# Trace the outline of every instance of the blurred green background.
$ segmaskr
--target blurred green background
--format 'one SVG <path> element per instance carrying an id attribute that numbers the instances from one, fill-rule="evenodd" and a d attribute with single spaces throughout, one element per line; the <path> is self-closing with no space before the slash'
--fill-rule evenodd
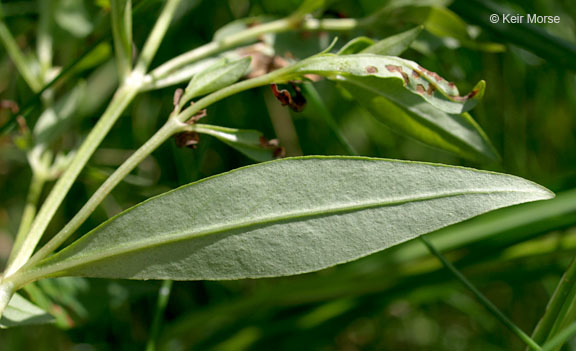
<path id="1" fill-rule="evenodd" d="M 462 165 L 514 174 L 541 184 L 560 194 L 555 200 L 500 210 L 430 235 L 432 241 L 498 306 L 529 334 L 539 319 L 556 284 L 576 250 L 576 4 L 571 0 L 517 0 L 500 2 L 412 0 L 330 1 L 321 16 L 363 18 L 387 6 L 371 27 L 348 33 L 289 33 L 276 36 L 278 53 L 303 58 L 321 50 L 337 34 L 340 46 L 360 34 L 379 39 L 422 24 L 425 29 L 404 56 L 456 83 L 461 91 L 468 92 L 479 79 L 487 80 L 485 99 L 471 112 L 503 157 L 500 164 L 478 164 L 429 147 L 388 130 L 328 81 L 315 84 L 343 133 L 361 155 Z M 162 350 L 521 350 L 524 345 L 487 312 L 429 255 L 421 243 L 413 241 L 367 258 L 314 273 L 288 278 L 215 282 L 176 282 L 167 309 L 159 345 Z M 58 316 L 58 324 L 17 328 L 1 331 L 0 350 L 142 350 L 147 340 L 160 282 L 120 281 L 66 278 L 39 282 L 24 294 Z M 69 151 L 79 144 L 104 109 L 116 85 L 106 0 L 54 0 L 54 65 L 63 67 L 75 61 L 91 44 L 102 42 L 69 78 L 55 87 L 57 97 L 88 80 L 100 80 L 77 106 L 92 112 L 74 118 L 66 133 L 54 143 L 54 148 Z M 173 142 L 166 143 L 150 157 L 106 199 L 80 231 L 84 233 L 119 211 L 177 186 L 252 163 L 243 155 L 206 135 L 195 150 L 177 148 Z M 269 138 L 278 137 L 292 155 L 338 155 L 347 153 L 323 119 L 310 108 L 299 114 L 280 107 L 267 87 L 235 95 L 209 108 L 206 123 L 236 128 L 259 129 Z M 139 95 L 123 115 L 90 162 L 50 226 L 49 233 L 54 233 L 72 216 L 112 170 L 158 129 L 171 111 L 174 87 Z M 211 40 L 214 31 L 234 19 L 260 15 L 282 17 L 291 13 L 300 3 L 295 0 L 192 0 L 184 2 L 152 66 Z M 0 138 L 0 261 L 5 262 L 22 213 L 31 174 L 23 149 L 27 140 L 16 130 Z M 33 51 L 37 41 L 39 1 L 2 1 L 6 23 L 23 49 Z M 24 105 L 33 97 L 4 50 L 0 48 L 0 97 Z M 136 47 L 141 47 L 162 5 L 162 1 L 135 0 L 134 39 Z M 488 14 L 504 12 L 560 16 L 560 23 L 544 25 L 490 25 Z M 42 110 L 36 109 L 27 122 L 31 129 Z M 8 110 L 1 110 L 0 125 L 11 117 Z M 576 349 L 576 342 L 565 349 Z"/>

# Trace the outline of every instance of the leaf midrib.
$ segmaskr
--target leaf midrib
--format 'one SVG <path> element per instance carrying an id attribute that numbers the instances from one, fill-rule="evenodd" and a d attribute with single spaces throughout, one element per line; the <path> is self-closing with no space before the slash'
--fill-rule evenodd
<path id="1" fill-rule="evenodd" d="M 75 267 L 83 266 L 97 261 L 101 261 L 116 256 L 133 252 L 146 250 L 155 246 L 159 246 L 171 244 L 176 242 L 194 238 L 201 238 L 210 235 L 222 234 L 228 231 L 264 225 L 271 225 L 277 222 L 288 221 L 318 216 L 328 216 L 348 212 L 360 211 L 373 208 L 399 205 L 411 202 L 415 202 L 467 195 L 486 195 L 500 193 L 534 193 L 534 191 L 524 191 L 512 189 L 505 190 L 489 190 L 467 191 L 452 192 L 415 197 L 410 197 L 386 201 L 369 202 L 350 206 L 331 207 L 313 211 L 298 211 L 283 215 L 276 216 L 264 217 L 260 220 L 254 220 L 239 222 L 225 226 L 220 226 L 195 232 L 194 235 L 187 231 L 188 234 L 180 234 L 160 235 L 165 240 L 154 240 L 155 238 L 149 238 L 140 241 L 136 244 L 132 241 L 127 249 L 126 244 L 117 246 L 110 250 L 101 251 L 96 254 L 88 254 L 89 260 L 86 260 L 86 255 L 76 258 L 69 258 L 51 265 L 50 262 L 58 258 L 59 254 L 65 251 L 66 249 L 43 261 L 47 265 L 36 268 L 43 276 L 66 270 Z M 74 244 L 68 248 L 73 249 Z"/>

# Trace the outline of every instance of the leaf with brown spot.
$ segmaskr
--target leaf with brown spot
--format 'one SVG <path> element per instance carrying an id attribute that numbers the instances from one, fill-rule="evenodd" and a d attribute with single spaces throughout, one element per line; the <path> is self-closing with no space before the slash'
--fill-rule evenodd
<path id="1" fill-rule="evenodd" d="M 429 103 L 443 112 L 454 114 L 466 112 L 473 108 L 483 96 L 486 82 L 481 81 L 473 88 L 474 93 L 461 96 L 456 87 L 436 73 L 426 69 L 414 62 L 397 57 L 369 54 L 341 55 L 323 54 L 301 62 L 294 75 L 300 77 L 306 74 L 315 74 L 338 80 L 345 79 L 352 82 L 371 76 L 377 77 L 386 80 L 401 79 L 406 90 L 414 94 L 420 95 Z M 428 87 L 430 83 L 434 88 L 429 90 L 432 94 L 422 94 L 418 86 Z M 372 67 L 368 73 L 367 67 Z"/>

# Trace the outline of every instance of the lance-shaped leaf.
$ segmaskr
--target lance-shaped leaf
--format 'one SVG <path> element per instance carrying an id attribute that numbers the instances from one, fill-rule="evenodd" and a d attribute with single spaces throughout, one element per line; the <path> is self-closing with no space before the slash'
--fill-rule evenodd
<path id="1" fill-rule="evenodd" d="M 317 56 L 301 62 L 296 72 L 303 74 L 311 73 L 334 78 L 343 77 L 349 79 L 363 80 L 361 78 L 373 77 L 382 79 L 397 80 L 403 83 L 404 88 L 414 94 L 419 96 L 438 109 L 447 113 L 458 114 L 471 110 L 483 96 L 486 82 L 480 81 L 469 94 L 462 97 L 454 84 L 447 81 L 436 73 L 430 71 L 411 61 L 392 56 L 384 56 L 369 54 L 343 55 L 334 55 L 326 54 Z"/>
<path id="2" fill-rule="evenodd" d="M 360 51 L 362 53 L 368 53 L 382 55 L 398 56 L 402 54 L 412 43 L 418 36 L 422 30 L 421 26 L 388 37 Z"/>
<path id="3" fill-rule="evenodd" d="M 290 275 L 313 271 L 356 259 L 485 212 L 519 203 L 550 198 L 554 195 L 544 188 L 527 180 L 513 176 L 444 165 L 354 157 L 304 157 L 272 161 L 239 169 L 190 184 L 151 199 L 124 212 L 104 223 L 68 247 L 15 278 L 25 281 L 42 277 L 71 275 L 108 278 L 188 280 L 256 278 Z"/>
<path id="4" fill-rule="evenodd" d="M 6 328 L 18 326 L 52 323 L 56 320 L 49 314 L 20 295 L 14 293 L 0 320 L 0 328 Z"/>
<path id="5" fill-rule="evenodd" d="M 341 85 L 355 98 L 358 103 L 366 109 L 374 116 L 393 130 L 427 144 L 456 154 L 472 160 L 495 161 L 499 160 L 499 155 L 484 132 L 468 113 L 458 114 L 449 114 L 435 108 L 423 100 L 407 91 L 397 82 L 384 82 L 374 78 L 362 79 L 364 80 L 346 79 L 340 79 Z"/>
<path id="6" fill-rule="evenodd" d="M 247 57 L 230 62 L 226 59 L 223 59 L 216 62 L 204 71 L 194 75 L 187 87 L 181 100 L 184 103 L 197 96 L 208 94 L 232 84 L 246 74 L 250 64 L 250 58 Z"/>
<path id="7" fill-rule="evenodd" d="M 228 128 L 217 126 L 202 124 L 197 124 L 193 126 L 196 132 L 213 136 L 230 146 L 236 149 L 248 157 L 258 162 L 269 161 L 274 159 L 281 154 L 281 148 L 273 143 L 265 139 L 260 131 L 252 130 L 247 130 Z"/>
<path id="8" fill-rule="evenodd" d="M 300 72 L 320 74 L 340 82 L 360 104 L 393 130 L 428 144 L 457 154 L 470 159 L 495 161 L 500 157 L 482 130 L 468 114 L 460 112 L 470 109 L 483 94 L 484 84 L 482 80 L 468 96 L 453 98 L 459 94 L 453 84 L 447 82 L 438 75 L 423 68 L 413 62 L 394 57 L 365 54 L 343 56 L 323 55 L 301 62 Z"/>
<path id="9" fill-rule="evenodd" d="M 367 37 L 357 37 L 353 39 L 348 42 L 338 51 L 337 55 L 347 55 L 356 54 L 369 47 L 374 44 L 374 40 Z"/>

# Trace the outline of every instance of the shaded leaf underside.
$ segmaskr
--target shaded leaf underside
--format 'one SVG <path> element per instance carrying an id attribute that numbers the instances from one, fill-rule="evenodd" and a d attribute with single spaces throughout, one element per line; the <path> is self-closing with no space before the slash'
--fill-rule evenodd
<path id="1" fill-rule="evenodd" d="M 290 275 L 313 271 L 359 258 L 440 228 L 497 208 L 552 197 L 551 193 L 538 185 L 517 177 L 474 170 L 421 163 L 362 158 L 322 157 L 309 157 L 274 161 L 240 169 L 185 186 L 147 201 L 111 219 L 56 255 L 42 262 L 33 274 L 54 276 L 73 275 L 111 278 L 188 280 L 253 278 Z"/>

